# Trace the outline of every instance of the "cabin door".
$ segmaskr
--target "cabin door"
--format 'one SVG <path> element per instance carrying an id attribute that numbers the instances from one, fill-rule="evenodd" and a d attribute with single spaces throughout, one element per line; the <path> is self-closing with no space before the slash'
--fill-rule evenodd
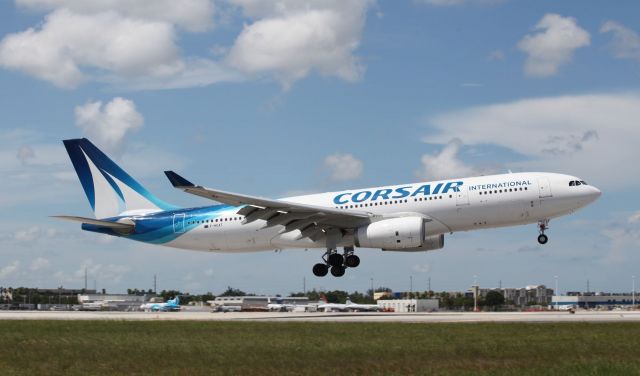
<path id="1" fill-rule="evenodd" d="M 551 187 L 548 179 L 544 178 L 538 180 L 539 192 L 539 198 L 545 198 L 550 197 L 552 196 Z"/>
<path id="2" fill-rule="evenodd" d="M 469 199 L 468 194 L 467 187 L 463 185 L 464 186 L 456 187 L 458 188 L 458 192 L 456 192 L 456 205 L 459 206 L 469 205 Z"/>
<path id="3" fill-rule="evenodd" d="M 183 213 L 179 214 L 174 214 L 173 219 L 173 227 L 174 233 L 184 233 L 185 231 L 185 215 L 186 214 Z"/>

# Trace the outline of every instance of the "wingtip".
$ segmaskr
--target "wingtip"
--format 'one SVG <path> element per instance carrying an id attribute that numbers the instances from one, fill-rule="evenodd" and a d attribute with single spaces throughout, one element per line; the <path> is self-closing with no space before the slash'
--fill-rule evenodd
<path id="1" fill-rule="evenodd" d="M 195 186 L 195 185 L 186 179 L 179 175 L 173 171 L 164 171 L 165 174 L 173 186 L 177 188 L 182 187 L 191 187 Z"/>

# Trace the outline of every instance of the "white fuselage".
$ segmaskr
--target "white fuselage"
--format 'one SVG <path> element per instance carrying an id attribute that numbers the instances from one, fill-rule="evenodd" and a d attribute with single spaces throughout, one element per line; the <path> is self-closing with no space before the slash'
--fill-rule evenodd
<path id="1" fill-rule="evenodd" d="M 348 211 L 369 212 L 383 219 L 410 216 L 421 216 L 429 219 L 426 228 L 426 235 L 432 235 L 498 227 L 528 224 L 569 214 L 589 204 L 599 197 L 601 191 L 587 184 L 570 185 L 570 181 L 581 181 L 573 176 L 551 173 L 511 173 L 506 174 L 407 184 L 403 185 L 358 189 L 285 198 L 281 200 Z M 224 221 L 205 223 L 166 244 L 171 247 L 220 252 L 246 252 L 290 248 L 325 248 L 325 241 L 313 241 L 308 238 L 299 239 L 300 230 L 282 233 L 283 226 L 265 227 L 266 220 L 259 220 L 243 225 L 241 215 L 236 214 L 240 207 L 230 207 L 222 213 L 218 213 Z M 354 246 L 353 236 L 346 235 L 337 246 Z"/>

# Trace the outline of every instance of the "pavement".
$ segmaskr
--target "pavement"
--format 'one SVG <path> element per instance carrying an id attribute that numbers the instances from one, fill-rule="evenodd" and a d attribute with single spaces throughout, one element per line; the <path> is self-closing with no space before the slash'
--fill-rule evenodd
<path id="1" fill-rule="evenodd" d="M 492 322 L 535 322 L 539 323 L 574 322 L 640 322 L 640 311 L 578 311 L 574 314 L 565 311 L 553 312 L 444 312 L 422 313 L 378 313 L 374 312 L 332 313 L 259 312 L 241 312 L 213 313 L 208 311 L 160 312 L 118 312 L 54 311 L 0 311 L 0 320 L 104 320 L 127 321 L 178 321 L 182 320 L 201 321 L 259 321 L 282 322 L 396 322 L 419 323 L 463 323 Z"/>

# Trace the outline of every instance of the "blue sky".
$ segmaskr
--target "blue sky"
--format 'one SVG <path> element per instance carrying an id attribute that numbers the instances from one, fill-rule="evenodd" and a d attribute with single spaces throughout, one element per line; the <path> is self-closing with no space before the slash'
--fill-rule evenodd
<path id="1" fill-rule="evenodd" d="M 408 289 L 411 275 L 416 288 L 425 287 L 429 276 L 435 290 L 464 290 L 477 278 L 482 286 L 553 285 L 553 276 L 558 274 L 561 291 L 585 289 L 587 278 L 593 290 L 629 290 L 640 258 L 640 210 L 636 193 L 640 185 L 635 165 L 640 139 L 640 28 L 637 1 L 619 1 L 614 8 L 601 2 L 454 0 L 392 1 L 307 1 L 195 0 L 128 3 L 121 0 L 20 0 L 0 2 L 0 171 L 6 177 L 0 190 L 0 207 L 5 214 L 0 232 L 0 285 L 81 287 L 85 266 L 99 288 L 120 292 L 129 287 L 149 288 L 156 273 L 160 288 L 221 292 L 227 285 L 260 293 L 286 293 L 301 289 L 305 276 L 308 288 L 366 290 L 371 282 L 398 290 Z M 235 255 L 221 255 L 175 250 L 82 233 L 75 225 L 49 219 L 52 214 L 92 215 L 60 140 L 87 135 L 153 192 L 170 203 L 193 206 L 208 203 L 172 189 L 161 171 L 172 168 L 205 186 L 270 197 L 496 172 L 537 170 L 576 174 L 605 191 L 601 199 L 583 211 L 551 222 L 550 244 L 537 246 L 535 225 L 448 235 L 445 250 L 415 254 L 388 253 L 361 249 L 362 265 L 341 279 L 313 277 L 310 271 L 322 252 L 296 250 Z"/>

